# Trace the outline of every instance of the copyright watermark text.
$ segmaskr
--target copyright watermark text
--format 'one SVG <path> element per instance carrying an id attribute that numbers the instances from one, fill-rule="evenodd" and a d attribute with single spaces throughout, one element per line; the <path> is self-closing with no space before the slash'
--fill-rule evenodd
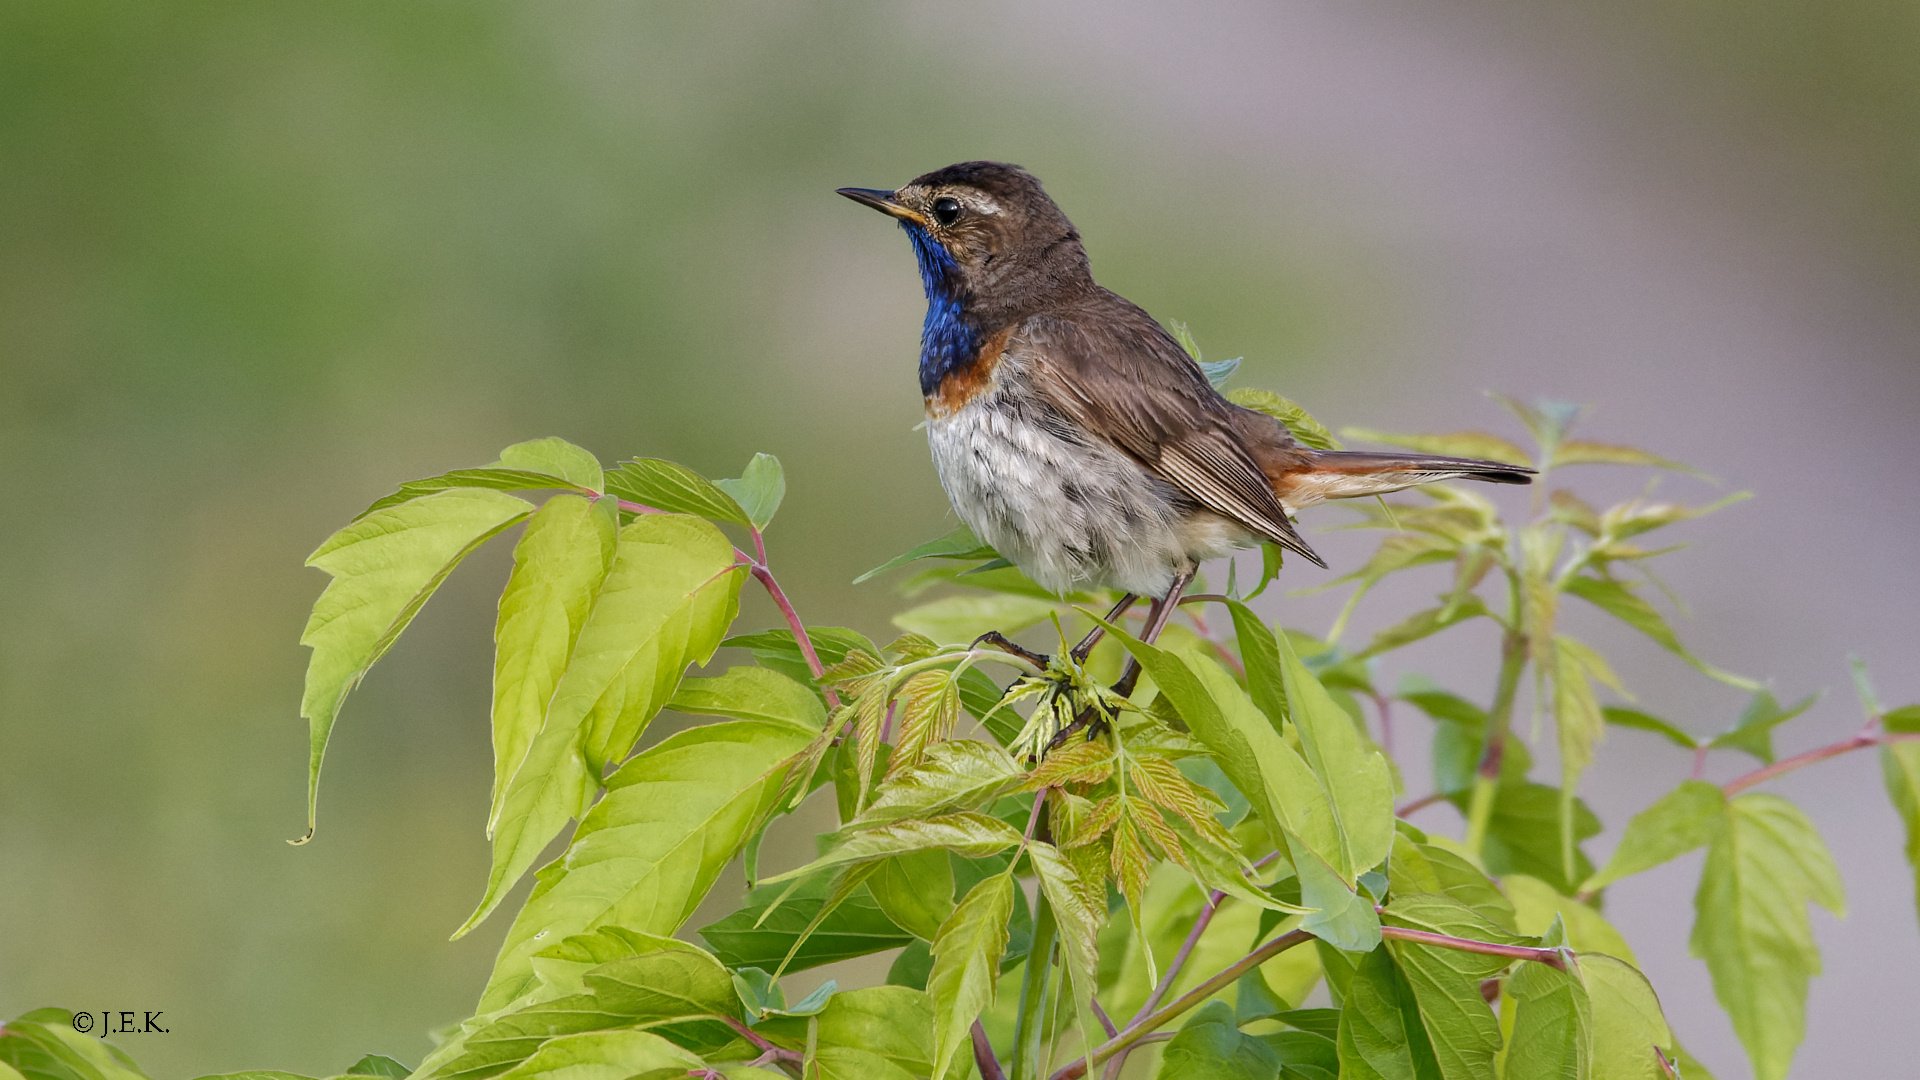
<path id="1" fill-rule="evenodd" d="M 77 1032 L 97 1035 L 104 1038 L 109 1035 L 143 1033 L 168 1033 L 170 1029 L 161 1022 L 164 1011 L 121 1011 L 94 1012 L 78 1011 L 73 1014 L 72 1026 Z"/>

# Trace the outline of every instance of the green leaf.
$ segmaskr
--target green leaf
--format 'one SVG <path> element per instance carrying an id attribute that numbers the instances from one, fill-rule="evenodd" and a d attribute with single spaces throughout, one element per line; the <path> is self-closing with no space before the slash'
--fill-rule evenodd
<path id="1" fill-rule="evenodd" d="M 892 623 L 901 629 L 922 634 L 943 644 L 964 644 L 989 631 L 996 630 L 1009 635 L 1046 620 L 1058 605 L 1052 601 L 1033 597 L 997 593 L 946 596 L 893 616 Z"/>
<path id="2" fill-rule="evenodd" d="M 915 561 L 931 558 L 940 558 L 966 560 L 986 560 L 999 558 L 998 552 L 981 542 L 967 526 L 962 525 L 946 535 L 924 543 L 859 576 L 853 583 L 860 584 L 884 572 Z"/>
<path id="3" fill-rule="evenodd" d="M 709 659 L 735 614 L 743 573 L 736 569 L 730 545 L 709 522 L 682 515 L 648 515 L 620 530 L 613 560 L 548 701 L 545 716 L 513 774 L 489 824 L 494 844 L 488 887 L 475 912 L 455 936 L 465 934 L 486 917 L 568 821 L 585 813 L 603 769 L 622 759 L 674 691 L 688 665 Z"/>
<path id="4" fill-rule="evenodd" d="M 920 762 L 882 784 L 867 807 L 850 823 L 850 827 L 881 825 L 912 817 L 932 817 L 954 812 L 980 809 L 1022 785 L 1024 774 L 1009 755 L 999 747 L 973 740 L 951 740 L 930 746 Z"/>
<path id="5" fill-rule="evenodd" d="M 0 1066 L 10 1066 L 29 1080 L 146 1080 L 144 1075 L 124 1052 L 97 1035 L 83 1034 L 73 1029 L 74 1014 L 63 1009 L 41 1007 L 0 1025 Z"/>
<path id="6" fill-rule="evenodd" d="M 1579 440 L 1561 440 L 1554 448 L 1549 469 L 1579 464 L 1599 464 L 1648 466 L 1699 475 L 1698 471 L 1678 462 L 1632 447 Z"/>
<path id="7" fill-rule="evenodd" d="M 464 557 L 493 536 L 530 515 L 534 509 L 523 500 L 485 489 L 452 489 L 369 513 L 330 537 L 306 561 L 334 578 L 317 600 L 300 642 L 313 649 L 306 675 L 301 713 L 310 723 L 308 836 L 314 827 L 319 772 L 331 729 L 344 697 L 393 643 L 444 579 Z"/>
<path id="8" fill-rule="evenodd" d="M 932 1010 L 926 993 L 900 986 L 877 986 L 835 994 L 815 1022 L 818 1058 L 824 1077 L 844 1077 L 855 1080 L 926 1076 L 932 1065 Z M 806 1024 L 796 1018 L 777 1017 L 757 1026 L 758 1032 L 800 1043 L 806 1039 Z"/>
<path id="9" fill-rule="evenodd" d="M 1493 1059 L 1501 1044 L 1498 1021 L 1480 991 L 1480 982 L 1501 972 L 1512 962 L 1506 958 L 1391 939 L 1387 944 L 1413 992 L 1443 1080 L 1476 1080 L 1491 1075 Z M 1381 917 L 1385 923 L 1417 930 L 1503 944 L 1517 944 L 1521 940 L 1452 897 L 1428 894 L 1394 898 Z"/>
<path id="10" fill-rule="evenodd" d="M 1415 893 L 1428 893 L 1448 896 L 1478 911 L 1501 928 L 1510 932 L 1516 928 L 1514 908 L 1490 878 L 1462 856 L 1437 844 L 1416 841 L 1404 833 L 1395 835 L 1388 871 L 1393 898 Z"/>
<path id="11" fill-rule="evenodd" d="M 1348 883 L 1387 857 L 1393 836 L 1392 776 L 1383 755 L 1363 741 L 1346 712 L 1340 708 L 1294 654 L 1290 641 L 1279 641 L 1290 718 L 1298 732 L 1307 761 L 1324 790 L 1342 841 L 1334 867 Z"/>
<path id="12" fill-rule="evenodd" d="M 1605 953 L 1631 963 L 1635 961 L 1632 949 L 1621 935 L 1594 908 L 1562 894 L 1543 881 L 1526 875 L 1510 874 L 1501 882 L 1515 910 L 1515 929 L 1523 935 L 1538 936 L 1547 932 L 1556 919 L 1560 920 L 1569 945 L 1579 951 Z"/>
<path id="13" fill-rule="evenodd" d="M 887 858 L 868 883 L 868 888 L 881 910 L 892 922 L 929 942 L 953 911 L 953 879 L 950 861 L 945 850 L 933 848 Z"/>
<path id="14" fill-rule="evenodd" d="M 1397 446 L 1428 454 L 1486 460 L 1524 466 L 1531 465 L 1530 455 L 1514 444 L 1490 433 L 1470 431 L 1441 434 L 1395 434 L 1360 428 L 1343 428 L 1341 434 L 1349 439 Z"/>
<path id="15" fill-rule="evenodd" d="M 393 1058 L 384 1055 L 370 1054 L 362 1057 L 346 1070 L 347 1075 L 384 1077 L 388 1080 L 403 1080 L 414 1071 Z"/>
<path id="16" fill-rule="evenodd" d="M 1474 618 L 1488 616 L 1489 612 L 1477 595 L 1469 594 L 1466 598 L 1454 603 L 1421 611 L 1393 626 L 1378 632 L 1365 648 L 1354 654 L 1354 659 L 1364 660 L 1407 645 Z"/>
<path id="17" fill-rule="evenodd" d="M 1587 878 L 1579 887 L 1579 892 L 1592 893 L 1616 880 L 1647 870 L 1711 842 L 1727 805 L 1720 787 L 1690 778 L 1637 815 L 1628 824 L 1612 857 L 1601 871 Z"/>
<path id="18" fill-rule="evenodd" d="M 618 524 L 609 503 L 595 503 L 579 496 L 563 495 L 552 498 L 530 518 L 514 553 L 514 568 L 498 604 L 492 721 L 496 777 L 489 812 L 489 827 L 497 823 L 505 805 L 508 785 L 521 766 L 546 716 L 547 706 L 614 558 Z"/>
<path id="19" fill-rule="evenodd" d="M 813 675 L 791 631 L 785 627 L 731 637 L 721 642 L 723 646 L 750 649 L 759 664 L 807 685 L 813 685 Z M 807 627 L 807 636 L 822 664 L 830 667 L 843 661 L 855 649 L 878 656 L 881 649 L 864 635 L 847 627 Z"/>
<path id="20" fill-rule="evenodd" d="M 1506 981 L 1504 992 L 1514 1000 L 1512 1037 L 1504 1058 L 1504 1075 L 1519 1080 L 1587 1080 L 1591 1075 L 1594 1027 L 1593 1009 L 1586 988 L 1576 971 L 1562 971 L 1540 963 L 1522 963 Z M 1646 1056 L 1653 1063 L 1650 1046 Z"/>
<path id="21" fill-rule="evenodd" d="M 957 1050 L 968 1042 L 970 1026 L 983 1010 L 992 1004 L 1002 956 L 1008 943 L 1008 922 L 1014 908 L 1016 886 L 1010 873 L 986 878 L 970 890 L 932 942 L 934 961 L 927 988 L 932 1002 L 934 1054 L 932 1076 L 943 1077 Z"/>
<path id="22" fill-rule="evenodd" d="M 1645 976 L 1624 960 L 1611 956 L 1581 953 L 1576 962 L 1590 1002 L 1592 1042 L 1591 1077 L 1595 1080 L 1667 1080 L 1667 1073 L 1655 1053 L 1655 1047 L 1670 1053 L 1677 1048 L 1657 997 Z M 1692 1080 L 1700 1076 L 1689 1068 L 1683 1075 Z"/>
<path id="23" fill-rule="evenodd" d="M 502 451 L 498 462 L 488 468 L 543 474 L 595 494 L 604 490 L 604 473 L 596 457 L 584 449 L 557 437 L 550 437 L 515 444 Z"/>
<path id="24" fill-rule="evenodd" d="M 1098 1027 L 1089 1004 L 1098 991 L 1100 962 L 1098 936 L 1108 919 L 1105 881 L 1088 880 L 1051 844 L 1035 841 L 1027 849 L 1043 895 L 1051 908 L 1057 926 L 1060 955 L 1065 966 L 1082 1043 L 1090 1047 L 1098 1044 L 1102 1029 Z"/>
<path id="25" fill-rule="evenodd" d="M 854 891 L 814 925 L 834 886 L 832 875 L 820 875 L 788 893 L 786 886 L 762 886 L 749 892 L 747 906 L 697 931 L 726 965 L 733 967 L 753 966 L 772 971 L 785 960 L 797 940 L 802 942 L 785 969 L 790 972 L 901 947 L 917 939 L 887 918 L 865 887 Z"/>
<path id="26" fill-rule="evenodd" d="M 1411 987 L 1398 968 L 1389 949 L 1383 945 L 1366 954 L 1355 969 L 1344 991 L 1337 1038 L 1341 1080 L 1441 1080 L 1442 1075 L 1422 1022 L 1420 1010 Z"/>
<path id="27" fill-rule="evenodd" d="M 1281 731 L 1287 714 L 1285 679 L 1281 664 L 1277 640 L 1271 628 L 1243 602 L 1229 601 L 1227 605 L 1235 625 L 1236 636 L 1246 673 L 1246 689 L 1255 705 L 1268 718 L 1276 732 Z"/>
<path id="28" fill-rule="evenodd" d="M 699 904 L 723 868 L 771 810 L 789 763 L 812 741 L 807 732 L 793 725 L 730 721 L 679 732 L 633 758 L 607 781 L 608 792 L 581 822 L 565 857 L 540 871 L 535 888 L 510 929 L 481 1002 L 481 1012 L 500 1008 L 523 994 L 532 976 L 530 957 L 551 942 L 610 923 L 661 936 L 674 933 Z"/>
<path id="29" fill-rule="evenodd" d="M 665 1069 L 692 1070 L 703 1067 L 699 1057 L 650 1032 L 630 1030 L 588 1032 L 550 1039 L 521 1064 L 499 1075 L 504 1080 L 621 1080 Z"/>
<path id="30" fill-rule="evenodd" d="M 1737 749 L 1752 755 L 1764 764 L 1773 764 L 1772 730 L 1777 726 L 1802 714 L 1818 700 L 1819 694 L 1812 694 L 1790 707 L 1782 708 L 1768 690 L 1757 690 L 1733 728 L 1711 739 L 1706 745 L 1716 749 Z"/>
<path id="31" fill-rule="evenodd" d="M 1820 970 L 1820 960 L 1805 906 L 1811 901 L 1843 914 L 1844 893 L 1831 857 L 1810 821 L 1795 805 L 1773 795 L 1749 794 L 1728 801 L 1722 826 L 1710 845 L 1695 901 L 1696 919 L 1690 942 L 1693 956 L 1706 960 L 1715 990 L 1751 1060 L 1757 1080 L 1781 1080 L 1786 1076 L 1795 1050 L 1804 1037 L 1806 992 L 1809 979 Z"/>
<path id="32" fill-rule="evenodd" d="M 820 698 L 805 686 L 770 669 L 744 666 L 731 668 L 719 677 L 684 679 L 664 707 L 688 714 L 721 716 L 774 723 L 793 724 L 817 733 L 825 727 L 827 715 Z"/>
<path id="33" fill-rule="evenodd" d="M 922 819 L 908 818 L 869 828 L 847 829 L 835 835 L 838 841 L 825 855 L 802 867 L 762 879 L 767 883 L 784 881 L 830 867 L 865 862 L 911 852 L 944 848 L 966 857 L 986 857 L 1022 843 L 1022 834 L 1018 829 L 997 818 L 974 812 L 963 812 Z"/>
<path id="34" fill-rule="evenodd" d="M 1605 723 L 1615 726 L 1647 731 L 1657 734 L 1676 745 L 1686 749 L 1697 749 L 1700 744 L 1694 737 L 1668 722 L 1641 711 L 1622 707 L 1606 706 L 1601 710 Z"/>
<path id="35" fill-rule="evenodd" d="M 723 479 L 714 482 L 715 486 L 733 499 L 745 514 L 754 529 L 763 530 L 774 515 L 784 498 L 786 487 L 783 470 L 777 458 L 766 453 L 756 453 L 739 479 Z"/>
<path id="36" fill-rule="evenodd" d="M 752 523 L 746 513 L 730 495 L 694 471 L 678 464 L 658 459 L 636 459 L 624 463 L 605 475 L 606 491 L 624 500 L 641 504 L 665 512 L 690 514 L 716 521 L 751 527 Z"/>
<path id="37" fill-rule="evenodd" d="M 1507 777 L 1505 772 L 1498 787 L 1486 841 L 1480 855 L 1489 873 L 1499 878 L 1515 872 L 1542 879 L 1563 893 L 1574 893 L 1578 883 L 1594 872 L 1591 863 L 1576 845 L 1573 876 L 1564 871 L 1561 844 L 1561 793 L 1557 788 Z M 1573 835 L 1576 843 L 1601 832 L 1601 824 L 1578 797 L 1573 800 Z M 1464 811 L 1468 799 L 1462 794 L 1448 797 Z M 1511 738 L 1506 746 L 1509 757 L 1523 746 Z"/>
<path id="38" fill-rule="evenodd" d="M 1213 1001 L 1194 1013 L 1162 1051 L 1158 1080 L 1271 1080 L 1279 1070 L 1280 1062 L 1275 1052 L 1259 1039 L 1241 1033 L 1236 1026 L 1232 1010 L 1223 1001 Z"/>
<path id="39" fill-rule="evenodd" d="M 498 491 L 548 490 L 559 488 L 570 488 L 582 494 L 595 494 L 596 490 L 582 488 L 545 472 L 503 468 L 458 469 L 435 477 L 406 482 L 395 492 L 378 500 L 354 518 L 355 522 L 382 510 L 451 489 L 484 489 Z"/>
<path id="40" fill-rule="evenodd" d="M 1612 579 L 1586 575 L 1576 575 L 1566 581 L 1563 590 L 1585 600 L 1637 630 L 1703 673 L 1717 680 L 1744 689 L 1759 690 L 1752 680 L 1723 671 L 1701 660 L 1686 649 L 1665 619 L 1647 600 L 1633 591 L 1629 584 Z"/>
<path id="41" fill-rule="evenodd" d="M 1325 427 L 1296 402 L 1271 391 L 1242 387 L 1227 394 L 1228 400 L 1239 406 L 1263 413 L 1279 421 L 1298 443 L 1316 450 L 1341 450 L 1343 444 Z"/>
<path id="42" fill-rule="evenodd" d="M 1881 718 L 1883 729 L 1892 734 L 1920 734 L 1920 705 L 1911 705 L 1886 711 Z"/>
<path id="43" fill-rule="evenodd" d="M 1367 952 L 1380 943 L 1380 923 L 1373 899 L 1358 892 L 1311 850 L 1305 850 L 1297 837 L 1287 834 L 1283 839 L 1291 853 L 1301 892 L 1301 903 L 1313 911 L 1303 917 L 1300 928 L 1337 949 L 1353 953 Z"/>
<path id="44" fill-rule="evenodd" d="M 1889 798 L 1902 821 L 1906 832 L 1905 856 L 1916 872 L 1916 908 L 1920 911 L 1920 742 L 1902 741 L 1880 746 L 1880 757 L 1885 785 Z"/>

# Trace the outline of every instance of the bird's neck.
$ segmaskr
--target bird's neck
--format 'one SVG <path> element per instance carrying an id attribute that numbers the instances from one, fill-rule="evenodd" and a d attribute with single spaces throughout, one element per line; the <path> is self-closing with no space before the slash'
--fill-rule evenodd
<path id="1" fill-rule="evenodd" d="M 901 223 L 912 240 L 929 306 L 923 328 L 919 375 L 923 396 L 931 397 L 938 394 L 945 379 L 968 370 L 979 357 L 987 335 L 969 313 L 969 298 L 959 267 L 950 254 L 923 229 L 907 222 Z"/>

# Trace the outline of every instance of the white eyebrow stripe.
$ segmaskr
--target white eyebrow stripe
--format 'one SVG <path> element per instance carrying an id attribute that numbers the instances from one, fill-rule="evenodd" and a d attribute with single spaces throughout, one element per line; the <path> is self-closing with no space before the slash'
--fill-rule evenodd
<path id="1" fill-rule="evenodd" d="M 977 209 L 985 213 L 997 213 L 1000 209 L 999 204 L 989 196 L 982 193 L 975 193 L 972 200 Z"/>

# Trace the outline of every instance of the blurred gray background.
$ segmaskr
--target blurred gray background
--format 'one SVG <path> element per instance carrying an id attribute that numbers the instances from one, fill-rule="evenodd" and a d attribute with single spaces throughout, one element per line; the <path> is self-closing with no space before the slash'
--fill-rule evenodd
<path id="1" fill-rule="evenodd" d="M 448 944 L 484 883 L 490 609 L 508 564 L 503 544 L 463 568 L 346 708 L 329 761 L 318 839 L 300 850 L 303 744 L 300 627 L 324 577 L 300 562 L 329 531 L 401 480 L 489 460 L 507 442 L 558 433 L 612 459 L 655 454 L 728 476 L 760 449 L 782 457 L 791 489 L 769 544 L 808 620 L 886 633 L 889 588 L 846 584 L 858 572 L 952 525 L 923 448 L 912 366 L 923 305 L 905 241 L 831 188 L 892 185 L 955 159 L 999 157 L 1033 168 L 1082 229 L 1100 279 L 1164 318 L 1189 321 L 1210 357 L 1246 356 L 1238 381 L 1294 395 L 1332 426 L 1517 432 L 1483 390 L 1591 402 L 1585 435 L 1669 453 L 1759 497 L 1685 531 L 1663 572 L 1695 608 L 1681 632 L 1714 663 L 1827 697 L 1779 740 L 1787 753 L 1846 736 L 1859 724 L 1844 657 L 1859 654 L 1893 704 L 1920 699 L 1920 423 L 1920 8 L 1866 0 L 1467 2 L 1095 3 L 127 3 L 25 0 L 0 7 L 0 448 L 10 468 L 0 536 L 0 1017 L 38 1006 L 165 1011 L 172 1033 L 122 1041 L 159 1078 L 266 1066 L 325 1075 L 371 1050 L 418 1061 L 429 1029 L 467 1014 L 507 920 Z M 1902 1075 L 1912 1070 L 1920 963 L 1912 880 L 1869 754 L 1812 767 L 1775 786 L 1810 809 L 1851 891 L 1847 920 L 1814 915 L 1825 958 L 1797 1076 Z M 1610 913 L 1634 943 L 1683 1040 L 1725 1080 L 1747 1065 L 1686 942 L 1698 855 L 1612 889 Z M 1585 612 L 1574 631 L 1612 650 L 1642 706 L 1700 732 L 1729 724 L 1741 699 Z M 1611 828 L 1686 773 L 1684 758 L 1628 732 L 1605 745 L 1587 793 Z M 1389 662 L 1483 700 L 1492 681 L 1489 640 L 1468 629 Z M 1368 633 L 1442 586 L 1437 576 L 1382 589 L 1355 625 Z M 1271 597 L 1267 612 L 1324 631 L 1338 597 Z M 1572 478 L 1597 498 L 1631 494 L 1646 477 L 1596 470 Z M 1359 564 L 1362 537 L 1315 534 L 1338 571 Z M 1703 502 L 1724 489 L 1676 477 L 1661 492 Z M 1423 721 L 1401 718 L 1402 744 L 1418 752 Z M 1310 531 L 1347 519 L 1331 508 L 1309 514 Z M 1415 820 L 1457 831 L 1451 809 Z"/>

